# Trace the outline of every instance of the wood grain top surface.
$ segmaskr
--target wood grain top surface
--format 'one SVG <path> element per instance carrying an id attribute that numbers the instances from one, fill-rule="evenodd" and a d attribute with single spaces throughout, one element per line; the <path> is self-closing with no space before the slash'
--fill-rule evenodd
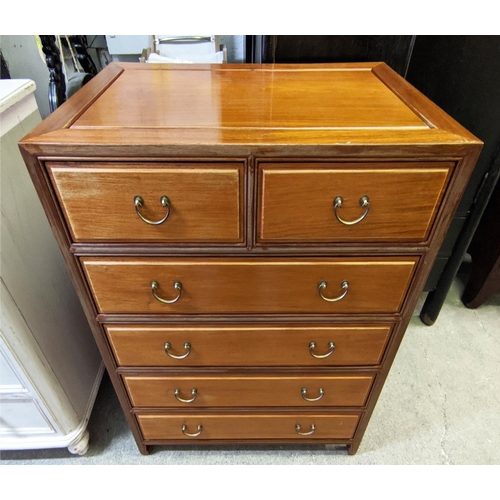
<path id="1" fill-rule="evenodd" d="M 433 147 L 450 146 L 452 154 L 462 154 L 464 146 L 481 142 L 384 63 L 286 65 L 227 64 L 220 65 L 113 63 L 108 66 L 22 140 L 21 144 L 35 154 L 126 155 L 141 154 L 142 148 L 148 148 L 147 155 L 211 155 L 213 146 L 219 155 L 269 154 L 269 147 L 273 147 L 273 154 L 340 154 L 339 148 L 353 148 L 363 146 L 365 155 L 373 154 L 366 146 L 404 146 L 418 148 L 419 154 L 434 153 Z M 402 149 L 393 148 L 394 154 L 415 154 Z"/>
<path id="2" fill-rule="evenodd" d="M 409 108 L 368 68 L 309 68 L 282 69 L 277 67 L 263 71 L 225 69 L 223 64 L 212 67 L 194 70 L 175 67 L 147 71 L 136 69 L 125 70 L 97 100 L 71 127 L 76 128 L 128 127 L 137 128 L 233 128 L 298 129 L 428 128 L 427 124 Z"/>

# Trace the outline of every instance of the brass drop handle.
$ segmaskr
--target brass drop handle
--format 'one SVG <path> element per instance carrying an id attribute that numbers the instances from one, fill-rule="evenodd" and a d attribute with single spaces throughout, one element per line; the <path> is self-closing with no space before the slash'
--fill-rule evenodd
<path id="1" fill-rule="evenodd" d="M 172 304 L 176 302 L 181 298 L 182 290 L 182 284 L 179 280 L 178 282 L 177 280 L 173 282 L 174 289 L 178 291 L 178 295 L 174 299 L 168 300 L 163 298 L 159 296 L 156 292 L 159 288 L 159 284 L 156 280 L 152 280 L 154 281 L 151 281 L 151 289 L 152 293 L 155 298 L 155 299 L 164 304 Z"/>
<path id="2" fill-rule="evenodd" d="M 369 198 L 367 195 L 363 195 L 359 200 L 359 204 L 361 208 L 365 208 L 365 212 L 357 219 L 352 221 L 347 221 L 342 219 L 338 214 L 338 209 L 342 207 L 343 201 L 342 196 L 336 196 L 333 203 L 334 207 L 334 212 L 335 216 L 339 222 L 343 224 L 348 226 L 355 225 L 362 221 L 368 214 L 370 207 Z"/>
<path id="3" fill-rule="evenodd" d="M 186 432 L 187 431 L 187 427 L 186 425 L 182 425 L 182 432 L 185 436 L 192 437 L 196 437 L 200 435 L 202 433 L 203 429 L 202 425 L 198 425 L 197 427 L 198 431 L 197 433 L 193 434 Z"/>
<path id="4" fill-rule="evenodd" d="M 184 343 L 184 348 L 185 348 L 187 352 L 185 354 L 181 355 L 176 355 L 171 353 L 170 351 L 172 347 L 170 343 L 167 342 L 164 344 L 164 348 L 167 355 L 172 358 L 178 360 L 184 359 L 190 355 L 191 351 L 191 345 L 188 341 Z"/>
<path id="5" fill-rule="evenodd" d="M 161 196 L 160 200 L 162 207 L 167 208 L 167 212 L 165 216 L 161 219 L 157 221 L 152 221 L 146 218 L 140 213 L 139 208 L 144 207 L 144 199 L 138 195 L 134 197 L 134 204 L 135 210 L 140 219 L 146 223 L 150 225 L 159 225 L 167 220 L 170 214 L 170 202 L 169 198 L 165 195 Z"/>
<path id="6" fill-rule="evenodd" d="M 309 348 L 311 356 L 317 359 L 323 359 L 328 357 L 333 354 L 334 351 L 336 346 L 335 345 L 333 341 L 328 342 L 328 347 L 330 350 L 325 354 L 317 354 L 313 352 L 316 347 L 316 343 L 312 340 L 309 345 Z"/>
<path id="7" fill-rule="evenodd" d="M 175 388 L 174 391 L 174 395 L 176 399 L 180 402 L 185 403 L 191 403 L 195 401 L 197 397 L 197 389 L 195 388 L 191 389 L 191 395 L 194 396 L 190 399 L 184 399 L 179 396 L 180 392 L 179 388 Z"/>
<path id="8" fill-rule="evenodd" d="M 307 387 L 306 389 L 305 387 L 301 389 L 302 398 L 306 401 L 310 402 L 314 402 L 318 401 L 322 399 L 324 395 L 324 390 L 323 388 L 319 388 L 318 390 L 319 396 L 315 398 L 308 398 L 307 395 Z"/>
<path id="9" fill-rule="evenodd" d="M 329 282 L 325 281 L 321 281 L 318 286 L 318 292 L 320 297 L 324 300 L 328 302 L 336 302 L 341 300 L 347 295 L 349 287 L 349 281 L 345 280 L 341 282 L 340 287 L 345 291 L 339 296 L 334 298 L 330 298 L 326 297 L 322 294 L 322 290 L 326 288 Z"/>
<path id="10" fill-rule="evenodd" d="M 300 432 L 301 428 L 301 426 L 300 424 L 296 424 L 295 429 L 298 435 L 306 436 L 314 434 L 314 433 L 316 429 L 315 424 L 311 424 L 310 427 L 311 430 L 308 432 Z"/>

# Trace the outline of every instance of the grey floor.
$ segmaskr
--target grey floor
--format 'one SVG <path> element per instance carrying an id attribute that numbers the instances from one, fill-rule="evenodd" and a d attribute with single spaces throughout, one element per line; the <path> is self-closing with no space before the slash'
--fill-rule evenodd
<path id="1" fill-rule="evenodd" d="M 90 451 L 83 457 L 74 457 L 66 449 L 0 452 L 0 464 L 289 464 L 500 464 L 500 294 L 476 310 L 467 310 L 459 300 L 463 285 L 462 280 L 457 277 L 436 324 L 432 327 L 423 326 L 415 313 L 396 358 L 357 455 L 349 457 L 344 450 L 327 448 L 323 446 L 226 447 L 196 448 L 155 447 L 149 456 L 141 456 L 136 447 L 108 378 L 103 381 L 89 425 L 91 440 Z"/>

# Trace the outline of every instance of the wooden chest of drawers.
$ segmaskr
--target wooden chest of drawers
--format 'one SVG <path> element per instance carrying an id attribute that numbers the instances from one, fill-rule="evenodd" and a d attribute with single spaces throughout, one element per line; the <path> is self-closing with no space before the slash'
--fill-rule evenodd
<path id="1" fill-rule="evenodd" d="M 333 65 L 110 65 L 22 141 L 21 150 L 60 247 L 140 451 L 153 444 L 322 443 L 346 445 L 350 454 L 357 450 L 422 288 L 481 148 L 482 143 L 382 63 Z"/>

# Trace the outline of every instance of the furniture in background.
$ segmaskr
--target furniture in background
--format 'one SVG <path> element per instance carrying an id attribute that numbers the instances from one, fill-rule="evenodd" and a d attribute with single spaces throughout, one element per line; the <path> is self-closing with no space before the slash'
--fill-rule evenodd
<path id="1" fill-rule="evenodd" d="M 419 316 L 425 324 L 432 325 L 436 320 L 455 276 L 461 264 L 500 175 L 500 94 L 499 90 L 500 72 L 500 36 L 417 36 L 409 69 L 407 79 L 438 105 L 483 141 L 484 146 L 466 190 L 459 205 L 449 232 L 440 254 L 441 258 L 435 263 L 441 270 L 434 285 L 430 290 Z"/>
<path id="2" fill-rule="evenodd" d="M 411 35 L 312 35 L 247 35 L 246 41 L 247 47 L 247 62 L 258 63 L 280 63 L 285 64 L 324 63 L 339 62 L 337 63 L 383 61 L 403 77 L 405 77 L 411 57 L 416 37 Z"/>
<path id="3" fill-rule="evenodd" d="M 477 308 L 494 294 L 500 292 L 500 184 L 497 184 L 496 188 L 482 217 L 468 250 L 472 257 L 472 268 L 470 277 L 463 294 L 462 300 L 467 307 L 472 308 Z M 498 150 L 496 157 L 500 162 L 500 155 Z"/>
<path id="4" fill-rule="evenodd" d="M 104 367 L 60 253 L 19 151 L 18 141 L 42 121 L 34 97 L 35 83 L 29 80 L 0 80 L 1 166 L 1 278 L 0 391 L 0 450 L 67 447 L 71 453 L 84 454 L 88 448 L 89 434 L 86 429 L 89 417 L 99 386 Z"/>
<path id="5" fill-rule="evenodd" d="M 227 63 L 227 49 L 219 43 L 219 35 L 106 35 L 109 51 L 114 61 L 169 63 Z"/>
<path id="6" fill-rule="evenodd" d="M 227 49 L 223 45 L 219 45 L 219 37 L 215 35 L 182 36 L 162 35 L 155 35 L 151 37 L 151 45 L 143 50 L 140 58 L 140 62 L 156 63 L 199 63 L 203 64 L 218 63 L 227 63 Z"/>
<path id="7" fill-rule="evenodd" d="M 97 67 L 87 51 L 87 43 L 85 35 L 39 35 L 38 37 L 41 48 L 45 56 L 47 67 L 49 70 L 49 82 L 48 95 L 50 112 L 52 112 L 93 78 L 97 73 Z M 68 55 L 63 54 L 65 49 Z M 72 65 L 72 72 L 70 69 Z"/>
<path id="8" fill-rule="evenodd" d="M 171 35 L 154 35 L 152 41 L 152 51 L 163 58 L 177 60 L 194 63 L 227 63 L 227 50 L 219 44 L 219 35 L 189 35 L 185 36 Z"/>
<path id="9" fill-rule="evenodd" d="M 280 63 L 350 62 L 357 61 L 384 61 L 428 97 L 483 141 L 485 145 L 441 248 L 438 256 L 424 288 L 429 293 L 420 314 L 421 321 L 430 326 L 435 322 L 500 173 L 500 163 L 494 161 L 494 153 L 500 142 L 500 93 L 498 87 L 500 68 L 500 36 L 374 36 L 349 35 L 345 36 L 298 36 L 264 35 L 247 37 L 247 62 Z"/>
<path id="10" fill-rule="evenodd" d="M 154 444 L 323 443 L 347 445 L 350 454 L 357 450 L 411 316 L 480 151 L 482 143 L 384 64 L 231 66 L 111 64 L 20 143 L 25 160 L 55 234 L 138 447 L 143 454 Z"/>

